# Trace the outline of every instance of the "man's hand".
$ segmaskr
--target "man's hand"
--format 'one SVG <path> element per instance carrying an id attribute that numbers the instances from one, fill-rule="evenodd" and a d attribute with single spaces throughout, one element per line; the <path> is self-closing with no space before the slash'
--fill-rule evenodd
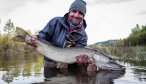
<path id="1" fill-rule="evenodd" d="M 37 37 L 36 36 L 32 36 L 31 38 L 31 42 L 26 44 L 29 45 L 30 45 L 34 47 L 37 47 L 36 43 Z"/>
<path id="2" fill-rule="evenodd" d="M 76 59 L 77 64 L 80 64 L 78 65 L 83 64 L 88 64 L 92 62 L 89 58 L 88 55 L 82 54 L 76 57 Z"/>
<path id="3" fill-rule="evenodd" d="M 94 61 L 89 58 L 88 55 L 83 54 L 76 57 L 77 62 L 76 60 L 77 64 L 81 65 L 82 64 L 86 64 L 87 66 L 87 71 L 92 71 L 90 72 L 97 71 L 97 68 L 95 64 L 94 65 Z"/>

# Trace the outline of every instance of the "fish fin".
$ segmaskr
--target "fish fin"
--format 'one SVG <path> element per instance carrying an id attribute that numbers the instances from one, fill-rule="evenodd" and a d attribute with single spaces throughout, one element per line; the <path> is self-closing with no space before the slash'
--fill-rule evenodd
<path id="1" fill-rule="evenodd" d="M 25 42 L 26 35 L 30 35 L 28 32 L 23 29 L 19 27 L 16 27 L 16 32 L 15 30 L 16 36 L 12 38 L 13 41 L 24 42 Z"/>
<path id="2" fill-rule="evenodd" d="M 15 31 L 17 35 L 22 37 L 25 38 L 27 34 L 28 35 L 29 35 L 28 32 L 23 29 L 19 27 L 16 27 L 16 31 Z"/>
<path id="3" fill-rule="evenodd" d="M 25 38 L 24 40 L 21 36 L 16 36 L 12 38 L 13 41 L 24 42 L 25 42 Z"/>

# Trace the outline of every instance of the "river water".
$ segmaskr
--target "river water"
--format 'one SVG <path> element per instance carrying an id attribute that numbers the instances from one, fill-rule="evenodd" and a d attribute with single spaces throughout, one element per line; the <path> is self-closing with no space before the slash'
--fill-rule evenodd
<path id="1" fill-rule="evenodd" d="M 121 64 L 125 66 L 127 70 L 123 71 L 101 71 L 94 73 L 87 72 L 83 69 L 84 67 L 85 66 L 77 67 L 71 67 L 71 68 L 67 70 L 65 69 L 59 70 L 51 68 L 44 67 L 43 64 L 43 56 L 39 56 L 38 54 L 34 53 L 24 53 L 21 52 L 17 53 L 13 53 L 5 54 L 1 53 L 0 56 L 0 84 L 146 84 L 146 63 L 145 61 L 141 62 L 122 62 L 124 61 L 118 62 Z"/>

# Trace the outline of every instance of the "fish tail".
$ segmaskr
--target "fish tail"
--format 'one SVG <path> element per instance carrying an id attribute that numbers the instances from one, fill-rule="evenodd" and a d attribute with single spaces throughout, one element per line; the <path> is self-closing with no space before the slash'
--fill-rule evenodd
<path id="1" fill-rule="evenodd" d="M 12 38 L 12 40 L 20 42 L 25 42 L 25 39 L 26 35 L 29 35 L 28 32 L 23 29 L 19 27 L 16 27 L 16 32 L 15 30 L 16 36 Z"/>

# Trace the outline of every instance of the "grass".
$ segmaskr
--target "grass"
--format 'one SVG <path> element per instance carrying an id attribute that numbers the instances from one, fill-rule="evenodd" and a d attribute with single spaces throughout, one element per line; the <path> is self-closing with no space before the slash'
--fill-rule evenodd
<path id="1" fill-rule="evenodd" d="M 133 47 L 119 46 L 113 46 L 115 47 L 111 46 L 113 47 L 109 46 L 108 47 L 106 46 L 90 46 L 93 48 L 97 49 L 110 55 L 116 59 L 126 61 L 142 61 L 146 60 L 146 47 L 144 46 L 137 46 Z"/>

